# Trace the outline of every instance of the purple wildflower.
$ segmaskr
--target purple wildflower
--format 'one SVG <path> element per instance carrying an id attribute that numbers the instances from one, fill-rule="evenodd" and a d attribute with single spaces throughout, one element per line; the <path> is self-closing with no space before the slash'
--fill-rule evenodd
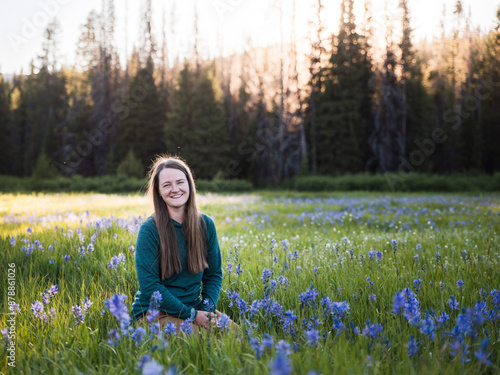
<path id="1" fill-rule="evenodd" d="M 292 372 L 292 368 L 290 363 L 290 359 L 286 356 L 280 353 L 278 353 L 275 358 L 275 359 L 271 361 L 270 366 L 270 373 L 273 375 L 287 375 L 291 373 Z"/>
<path id="2" fill-rule="evenodd" d="M 232 271 L 232 267 L 233 267 L 232 263 L 229 261 L 228 260 L 227 265 L 225 268 L 226 273 L 229 275 L 231 275 Z"/>
<path id="3" fill-rule="evenodd" d="M 331 301 L 329 297 L 325 295 L 325 297 L 320 301 L 323 306 L 323 313 L 326 315 L 330 315 L 334 318 L 336 318 L 340 320 L 344 318 L 348 314 L 350 307 L 346 301 L 340 302 L 335 302 Z"/>
<path id="4" fill-rule="evenodd" d="M 417 353 L 419 348 L 419 344 L 418 341 L 414 340 L 414 339 L 413 335 L 410 335 L 410 341 L 407 345 L 408 355 L 409 356 L 411 357 Z"/>
<path id="5" fill-rule="evenodd" d="M 42 319 L 44 311 L 44 306 L 41 302 L 37 301 L 36 301 L 32 303 L 31 308 L 35 317 L 41 319 Z"/>
<path id="6" fill-rule="evenodd" d="M 108 268 L 116 269 L 118 265 L 125 262 L 125 257 L 123 253 L 121 253 L 117 256 L 113 256 L 111 260 L 108 262 L 107 267 Z"/>
<path id="7" fill-rule="evenodd" d="M 297 314 L 295 316 L 293 310 L 289 310 L 284 313 L 284 316 L 282 320 L 283 322 L 283 327 L 284 331 L 291 334 L 294 333 L 294 325 L 293 327 L 294 322 L 297 318 Z"/>
<path id="8" fill-rule="evenodd" d="M 443 310 L 442 314 L 435 317 L 435 320 L 438 327 L 444 325 L 444 323 L 450 319 L 449 315 L 445 312 Z"/>
<path id="9" fill-rule="evenodd" d="M 416 278 L 418 279 L 413 280 L 414 287 L 416 292 L 418 292 L 420 290 L 422 283 L 421 279 L 420 278 Z"/>
<path id="10" fill-rule="evenodd" d="M 146 335 L 146 331 L 141 327 L 137 327 L 134 333 L 132 333 L 130 337 L 134 340 L 137 346 L 138 346 L 141 344 L 142 338 Z"/>
<path id="11" fill-rule="evenodd" d="M 345 326 L 341 321 L 336 318 L 334 320 L 334 325 L 333 323 L 332 329 L 335 330 L 338 337 L 345 328 Z"/>
<path id="12" fill-rule="evenodd" d="M 278 283 L 282 286 L 287 287 L 289 282 L 287 277 L 286 277 L 282 275 L 281 274 L 278 278 Z"/>
<path id="13" fill-rule="evenodd" d="M 120 324 L 122 330 L 126 330 L 130 324 L 130 318 L 126 304 L 125 306 L 125 301 L 127 297 L 126 295 L 115 294 L 115 295 L 105 302 L 106 307 L 108 308 L 110 312 L 116 319 Z"/>
<path id="14" fill-rule="evenodd" d="M 9 309 L 11 313 L 16 314 L 21 312 L 20 305 L 16 303 L 12 303 L 14 304 L 9 305 Z"/>
<path id="15" fill-rule="evenodd" d="M 431 316 L 427 316 L 426 318 L 421 321 L 419 328 L 421 333 L 422 333 L 428 336 L 432 341 L 435 337 L 435 335 L 436 325 L 433 318 Z"/>
<path id="16" fill-rule="evenodd" d="M 394 253 L 394 255 L 397 251 L 398 244 L 396 240 L 394 238 L 391 242 L 393 251 Z"/>
<path id="17" fill-rule="evenodd" d="M 145 375 L 163 375 L 165 372 L 165 368 L 153 359 L 151 359 L 151 360 L 144 363 L 142 369 L 142 374 Z"/>
<path id="18" fill-rule="evenodd" d="M 114 346 L 118 345 L 118 344 L 121 339 L 121 337 L 119 333 L 116 329 L 113 329 L 108 332 L 108 344 Z"/>
<path id="19" fill-rule="evenodd" d="M 264 284 L 266 284 L 269 280 L 272 274 L 272 273 L 269 269 L 265 268 L 263 271 L 261 278 Z"/>
<path id="20" fill-rule="evenodd" d="M 151 295 L 150 302 L 150 309 L 159 309 L 163 298 L 161 293 L 157 290 Z"/>
<path id="21" fill-rule="evenodd" d="M 318 288 L 314 288 L 313 284 L 311 284 L 311 288 L 306 291 L 299 294 L 299 300 L 301 304 L 301 306 L 305 307 L 306 306 L 311 306 L 316 307 L 316 298 L 318 294 L 317 289 Z"/>
<path id="22" fill-rule="evenodd" d="M 260 357 L 262 353 L 262 347 L 260 342 L 258 338 L 250 338 L 250 347 L 254 350 L 255 354 L 257 360 L 260 360 Z"/>
<path id="23" fill-rule="evenodd" d="M 239 263 L 235 270 L 237 275 L 239 275 L 244 272 L 243 271 L 241 268 L 241 263 Z"/>
<path id="24" fill-rule="evenodd" d="M 363 331 L 363 334 L 367 337 L 374 338 L 378 338 L 379 334 L 383 332 L 383 327 L 382 325 L 377 323 L 371 324 L 370 323 L 370 319 L 367 319 L 365 327 Z"/>
<path id="25" fill-rule="evenodd" d="M 490 360 L 489 359 L 489 355 L 490 357 L 491 353 L 486 353 L 489 343 L 488 337 L 485 337 L 481 343 L 480 348 L 480 350 L 474 352 L 475 357 L 479 360 L 479 364 L 491 365 L 492 364 Z"/>
<path id="26" fill-rule="evenodd" d="M 450 343 L 451 349 L 450 354 L 451 356 L 455 357 L 459 354 L 461 354 L 461 360 L 462 364 L 466 364 L 465 363 L 470 361 L 470 359 L 466 357 L 469 353 L 469 349 L 468 351 L 469 346 L 465 343 L 463 339 L 458 340 L 458 339 Z"/>
<path id="27" fill-rule="evenodd" d="M 146 354 L 144 354 L 144 355 L 140 357 L 137 363 L 136 368 L 138 370 L 142 370 L 144 366 L 147 362 L 151 361 L 151 358 Z"/>
<path id="28" fill-rule="evenodd" d="M 194 321 L 190 318 L 184 320 L 184 322 L 180 324 L 180 330 L 189 336 L 192 332 L 192 321 Z"/>
<path id="29" fill-rule="evenodd" d="M 71 312 L 75 319 L 77 325 L 83 322 L 84 320 L 84 314 L 81 307 L 79 305 L 75 305 L 71 307 Z"/>
<path id="30" fill-rule="evenodd" d="M 217 320 L 217 327 L 221 329 L 221 331 L 225 331 L 229 330 L 230 324 L 230 319 L 228 315 L 224 313 L 222 313 L 220 317 Z"/>
<path id="31" fill-rule="evenodd" d="M 459 303 L 456 299 L 454 295 L 452 295 L 449 300 L 448 303 L 451 309 L 456 310 L 460 309 L 459 308 Z"/>
<path id="32" fill-rule="evenodd" d="M 308 345 L 311 346 L 316 346 L 319 339 L 319 334 L 317 330 L 313 328 L 313 329 L 306 331 L 305 333 L 307 340 Z"/>
<path id="33" fill-rule="evenodd" d="M 272 349 L 274 345 L 273 337 L 266 333 L 264 333 L 264 338 L 263 336 L 261 347 L 262 351 L 267 348 L 270 349 Z"/>
<path id="34" fill-rule="evenodd" d="M 165 326 L 164 331 L 166 333 L 167 337 L 170 336 L 174 336 L 178 333 L 176 332 L 177 328 L 176 326 L 173 322 L 169 321 Z"/>

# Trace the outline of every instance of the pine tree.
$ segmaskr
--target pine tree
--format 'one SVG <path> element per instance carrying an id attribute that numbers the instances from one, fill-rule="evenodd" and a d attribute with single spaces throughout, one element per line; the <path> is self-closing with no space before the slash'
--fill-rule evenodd
<path id="1" fill-rule="evenodd" d="M 213 74 L 211 69 L 203 69 L 198 78 L 186 63 L 179 76 L 178 87 L 174 94 L 173 109 L 166 126 L 166 137 L 167 153 L 176 154 L 184 158 L 193 170 L 197 178 L 211 178 L 219 172 L 224 172 L 229 160 L 230 142 L 227 129 L 225 115 L 220 101 L 216 96 Z"/>
<path id="2" fill-rule="evenodd" d="M 33 167 L 41 154 L 45 153 L 49 159 L 53 158 L 55 153 L 61 146 L 62 140 L 60 134 L 67 112 L 67 104 L 66 79 L 63 73 L 58 71 L 57 52 L 57 41 L 58 23 L 54 20 L 47 28 L 44 33 L 43 52 L 39 57 L 40 67 L 36 74 L 34 65 L 29 76 L 23 83 L 22 98 L 23 111 L 25 115 L 25 129 L 24 164 L 23 173 L 29 175 L 32 171 Z"/>
<path id="3" fill-rule="evenodd" d="M 144 168 L 150 165 L 155 156 L 165 151 L 165 147 L 163 142 L 164 136 L 163 132 L 165 120 L 165 115 L 160 100 L 160 94 L 153 78 L 154 72 L 154 67 L 152 59 L 149 59 L 145 68 L 140 69 L 131 80 L 128 92 L 128 97 L 133 105 L 128 110 L 128 114 L 119 124 L 119 135 L 117 151 L 118 160 L 123 160 L 132 149 L 134 154 L 141 162 Z"/>
<path id="4" fill-rule="evenodd" d="M 317 0 L 316 15 L 315 21 L 310 23 L 312 27 L 311 46 L 311 50 L 308 58 L 309 62 L 309 70 L 311 77 L 308 84 L 310 92 L 309 93 L 308 104 L 305 115 L 306 127 L 306 136 L 308 139 L 308 151 L 311 171 L 314 175 L 318 172 L 317 157 L 317 132 L 319 96 L 322 91 L 324 86 L 323 77 L 323 61 L 326 50 L 323 44 L 323 34 L 324 28 L 322 17 L 323 5 L 321 0 Z"/>
<path id="5" fill-rule="evenodd" d="M 8 173 L 17 176 L 24 176 L 24 158 L 26 143 L 25 145 L 26 123 L 26 107 L 24 103 L 25 98 L 22 92 L 24 85 L 21 78 L 14 76 L 13 83 L 13 87 L 11 95 L 11 115 L 8 132 L 9 135 L 8 140 L 9 148 L 7 148 L 8 152 Z"/>
<path id="6" fill-rule="evenodd" d="M 401 127 L 403 122 L 402 119 L 405 113 L 405 107 L 403 99 L 400 92 L 398 80 L 396 74 L 396 69 L 398 62 L 394 50 L 392 39 L 392 28 L 387 19 L 386 50 L 386 54 L 380 79 L 381 81 L 376 104 L 375 127 L 369 141 L 375 158 L 377 163 L 377 171 L 382 172 L 405 171 L 402 167 L 407 166 L 407 162 L 405 148 L 405 141 Z"/>
<path id="7" fill-rule="evenodd" d="M 0 137 L 0 174 L 7 174 L 9 171 L 9 155 L 10 149 L 9 140 L 11 120 L 12 116 L 11 115 L 11 88 L 9 83 L 3 80 L 2 74 L 0 74 L 0 134 L 3 134 Z"/>
<path id="8" fill-rule="evenodd" d="M 92 148 L 92 152 L 86 156 L 85 161 L 93 166 L 93 172 L 97 175 L 103 175 L 109 171 L 107 166 L 109 162 L 108 156 L 116 145 L 118 122 L 118 117 L 124 113 L 117 113 L 114 104 L 120 93 L 120 87 L 119 83 L 120 77 L 119 62 L 114 43 L 115 19 L 115 9 L 114 0 L 103 0 L 102 13 L 100 19 L 100 33 L 98 37 L 99 51 L 95 73 L 91 82 L 91 95 L 93 103 L 92 112 L 88 119 L 88 122 L 92 129 L 99 129 L 103 123 L 107 129 L 116 130 L 111 132 L 103 132 L 103 139 L 99 144 Z"/>
<path id="9" fill-rule="evenodd" d="M 318 170 L 323 173 L 340 174 L 351 172 L 358 172 L 364 170 L 367 161 L 368 151 L 368 137 L 371 125 L 370 102 L 371 91 L 369 85 L 372 69 L 364 37 L 357 33 L 353 9 L 355 0 L 343 0 L 341 4 L 341 16 L 339 32 L 334 38 L 333 52 L 326 73 L 325 89 L 320 98 L 320 102 L 318 134 Z"/>
<path id="10" fill-rule="evenodd" d="M 500 5 L 496 14 L 496 27 L 486 36 L 486 49 L 485 56 L 480 66 L 481 77 L 477 84 L 481 100 L 479 111 L 480 115 L 480 124 L 483 136 L 482 142 L 483 150 L 481 157 L 482 164 L 486 172 L 491 173 L 500 171 L 500 150 L 498 146 L 500 143 L 500 126 L 499 122 L 500 116 L 500 15 Z"/>
<path id="11" fill-rule="evenodd" d="M 432 128 L 430 124 L 431 105 L 429 96 L 423 82 L 424 80 L 420 59 L 416 56 L 412 40 L 412 29 L 410 23 L 410 15 L 408 5 L 408 0 L 401 0 L 399 5 L 403 12 L 402 19 L 402 39 L 399 45 L 401 52 L 401 95 L 404 108 L 402 111 L 401 135 L 406 157 L 410 156 L 410 161 L 421 171 L 430 169 L 430 162 L 429 157 L 435 152 L 435 145 L 428 144 L 423 146 L 424 139 L 430 139 L 432 132 Z"/>

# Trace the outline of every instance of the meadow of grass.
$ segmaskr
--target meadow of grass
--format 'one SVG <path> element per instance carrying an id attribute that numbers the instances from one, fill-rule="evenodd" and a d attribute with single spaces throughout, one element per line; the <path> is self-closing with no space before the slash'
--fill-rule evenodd
<path id="1" fill-rule="evenodd" d="M 240 330 L 214 329 L 201 335 L 178 331 L 174 333 L 143 324 L 127 326 L 126 315 L 138 288 L 133 257 L 137 230 L 151 211 L 146 198 L 136 195 L 70 194 L 0 194 L 0 336 L 0 373 L 112 374 L 159 373 L 331 374 L 500 373 L 499 327 L 500 315 L 499 229 L 500 195 L 333 193 L 306 194 L 262 192 L 242 195 L 200 195 L 201 210 L 215 219 L 223 260 L 224 278 L 217 308 L 241 326 Z"/>

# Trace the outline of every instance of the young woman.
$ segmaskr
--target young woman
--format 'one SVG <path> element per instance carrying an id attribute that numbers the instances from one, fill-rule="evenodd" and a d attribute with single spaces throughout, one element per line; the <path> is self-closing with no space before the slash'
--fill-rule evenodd
<path id="1" fill-rule="evenodd" d="M 212 219 L 199 211 L 196 200 L 196 191 L 191 171 L 181 159 L 161 156 L 156 159 L 150 171 L 148 194 L 152 197 L 155 211 L 141 226 L 137 238 L 135 257 L 136 268 L 139 284 L 139 288 L 132 306 L 132 320 L 140 321 L 149 308 L 151 295 L 158 290 L 162 297 L 161 301 L 159 321 L 163 325 L 171 321 L 178 326 L 188 318 L 193 318 L 193 331 L 216 323 L 216 317 L 221 314 L 215 309 L 218 300 L 222 282 L 221 255 L 214 223 Z"/>

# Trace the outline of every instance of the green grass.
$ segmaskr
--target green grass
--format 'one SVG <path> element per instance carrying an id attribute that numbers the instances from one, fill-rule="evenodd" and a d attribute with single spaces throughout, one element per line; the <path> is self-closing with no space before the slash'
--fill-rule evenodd
<path id="1" fill-rule="evenodd" d="M 225 272 L 218 308 L 243 327 L 240 332 L 213 332 L 191 337 L 180 334 L 166 342 L 148 335 L 138 347 L 132 339 L 123 338 L 117 347 L 108 344 L 108 331 L 120 328 L 112 316 L 102 314 L 103 302 L 117 293 L 126 295 L 129 308 L 138 287 L 132 250 L 140 220 L 152 212 L 146 198 L 136 195 L 70 194 L 0 194 L 0 286 L 0 328 L 8 327 L 8 264 L 15 264 L 15 301 L 21 306 L 15 323 L 16 369 L 9 368 L 5 340 L 0 343 L 0 373 L 97 374 L 134 374 L 140 357 L 146 353 L 167 369 L 174 365 L 177 373 L 222 373 L 266 374 L 277 355 L 276 343 L 282 339 L 293 346 L 288 358 L 295 374 L 305 374 L 315 370 L 318 374 L 345 373 L 363 374 L 464 373 L 498 373 L 500 369 L 499 331 L 500 313 L 497 305 L 496 318 L 474 328 L 475 335 L 463 337 L 470 350 L 465 363 L 451 354 L 453 338 L 449 335 L 462 311 L 451 309 L 447 303 L 453 294 L 460 303 L 460 308 L 473 308 L 480 298 L 479 289 L 487 291 L 487 310 L 496 309 L 489 292 L 500 289 L 499 256 L 499 229 L 500 195 L 432 194 L 327 193 L 263 192 L 257 194 L 235 195 L 200 195 L 201 210 L 214 218 L 225 269 L 229 261 L 232 265 L 232 273 Z M 417 277 L 423 284 L 417 293 L 422 318 L 445 311 L 451 317 L 432 339 L 392 310 L 394 294 L 407 287 L 412 288 Z M 265 288 L 260 276 L 265 268 L 272 271 L 271 279 L 288 278 L 286 286 L 279 285 L 268 297 L 282 305 L 282 311 L 292 310 L 296 316 L 294 335 L 287 333 L 276 314 L 266 314 L 261 307 L 254 317 L 242 317 L 237 306 L 228 296 L 228 291 L 236 292 L 248 303 L 265 298 Z M 321 300 L 325 295 L 335 302 L 346 301 L 351 309 L 343 320 L 345 328 L 339 336 L 333 328 L 334 319 L 323 314 Z M 44 309 L 54 308 L 57 316 L 49 323 L 44 323 L 33 315 L 31 304 L 42 300 L 41 293 L 56 283 L 59 291 Z M 322 337 L 315 346 L 308 345 L 302 321 L 311 319 L 315 314 L 321 323 L 317 329 Z M 82 324 L 76 324 L 70 308 L 82 302 L 86 296 L 93 302 Z M 373 339 L 355 333 L 354 328 L 364 329 L 368 318 L 370 322 L 384 325 L 381 337 Z M 486 333 L 489 338 L 490 365 L 480 364 L 474 355 Z M 316 306 L 301 306 L 298 295 L 312 286 L 317 289 Z M 258 360 L 249 338 L 262 340 L 267 335 L 273 338 L 273 348 L 264 348 Z M 418 353 L 409 358 L 406 350 L 411 334 L 419 343 Z M 107 268 L 108 261 L 122 252 L 127 260 L 115 269 Z M 29 256 L 21 250 L 38 239 L 43 249 L 37 249 Z M 96 232 L 94 251 L 87 251 L 82 258 L 78 251 L 81 245 L 87 247 Z M 380 251 L 383 255 L 380 261 L 368 257 L 369 250 Z M 239 275 L 234 271 L 239 263 L 244 272 Z M 462 290 L 456 284 L 460 278 L 465 284 Z M 83 241 L 77 236 L 77 228 L 82 229 Z M 394 253 L 391 242 L 394 238 L 398 244 Z M 14 247 L 9 243 L 12 236 L 17 241 Z M 71 239 L 67 233 L 70 228 L 74 233 Z"/>

